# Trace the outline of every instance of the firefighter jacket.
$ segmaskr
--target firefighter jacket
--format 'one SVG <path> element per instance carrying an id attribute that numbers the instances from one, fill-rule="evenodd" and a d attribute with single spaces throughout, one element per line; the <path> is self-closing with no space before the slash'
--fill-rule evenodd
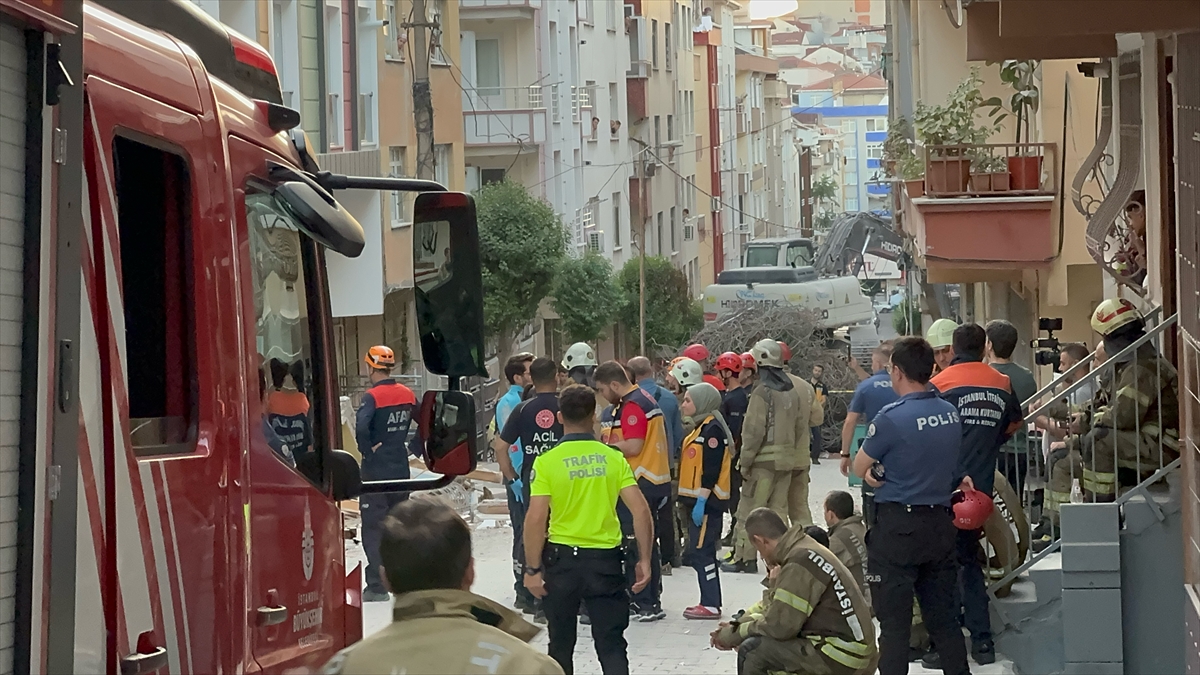
<path id="1" fill-rule="evenodd" d="M 724 430 L 714 416 L 710 415 L 685 439 L 681 458 L 678 493 L 680 502 L 693 506 L 702 489 L 708 489 L 712 492 L 706 502 L 706 512 L 725 512 L 731 493 L 731 460 L 733 447 Z"/>
<path id="2" fill-rule="evenodd" d="M 831 526 L 828 532 L 830 540 L 830 549 L 850 572 L 865 598 L 870 595 L 865 581 L 867 562 L 867 554 L 865 542 L 866 528 L 861 515 L 852 515 Z"/>
<path id="3" fill-rule="evenodd" d="M 761 618 L 752 617 L 737 627 L 741 638 L 763 636 L 783 641 L 795 638 L 809 639 L 825 657 L 852 669 L 860 670 L 868 665 L 876 649 L 876 636 L 869 608 L 851 573 L 832 552 L 815 541 L 805 533 L 802 525 L 789 530 L 778 543 L 768 564 L 777 563 L 782 566 L 769 585 L 770 601 L 763 609 Z"/>
<path id="4" fill-rule="evenodd" d="M 1179 435 L 1178 375 L 1170 362 L 1160 356 L 1151 344 L 1147 343 L 1140 346 L 1132 356 L 1115 365 L 1113 370 L 1101 377 L 1098 394 L 1094 397 L 1090 417 L 1085 419 L 1081 437 L 1068 438 L 1068 448 L 1092 447 L 1095 442 L 1113 430 L 1139 433 L 1154 447 L 1160 442 L 1170 458 L 1178 457 Z"/>
<path id="5" fill-rule="evenodd" d="M 406 593 L 396 596 L 392 624 L 362 641 L 339 652 L 324 667 L 323 672 L 330 675 L 353 674 L 420 673 L 424 675 L 456 674 L 517 673 L 536 675 L 562 674 L 562 670 L 554 660 L 527 644 L 540 631 L 511 610 L 490 600 L 466 591 L 450 589 L 438 589 Z"/>
<path id="6" fill-rule="evenodd" d="M 639 387 L 635 387 L 618 402 L 608 410 L 602 422 L 602 442 L 613 445 L 628 439 L 643 439 L 643 445 L 639 455 L 627 458 L 640 487 L 647 496 L 660 496 L 671 492 L 671 477 L 666 429 L 662 412 L 652 396 Z"/>
<path id="7" fill-rule="evenodd" d="M 811 412 L 812 389 L 810 384 L 804 394 L 780 369 L 763 367 L 760 379 L 751 393 L 742 428 L 742 447 L 740 451 L 739 468 L 744 475 L 755 466 L 777 471 L 789 471 L 806 466 L 811 461 L 808 457 L 809 419 Z"/>
<path id="8" fill-rule="evenodd" d="M 408 387 L 389 378 L 379 381 L 363 395 L 356 421 L 356 439 L 362 458 L 362 476 L 364 480 L 383 480 L 409 478 L 410 474 L 408 459 L 409 431 L 416 405 L 415 395 Z"/>

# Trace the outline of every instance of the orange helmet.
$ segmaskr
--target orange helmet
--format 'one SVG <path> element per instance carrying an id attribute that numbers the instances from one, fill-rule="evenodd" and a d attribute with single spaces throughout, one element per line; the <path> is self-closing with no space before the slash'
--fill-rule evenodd
<path id="1" fill-rule="evenodd" d="M 710 352 L 704 345 L 696 343 L 688 346 L 683 350 L 682 355 L 691 359 L 699 363 L 703 363 L 709 358 Z"/>
<path id="2" fill-rule="evenodd" d="M 782 352 L 782 358 L 785 364 L 792 359 L 792 352 L 789 345 L 783 341 L 778 341 Z"/>
<path id="3" fill-rule="evenodd" d="M 395 365 L 395 355 L 392 349 L 386 346 L 380 345 L 370 347 L 364 359 L 367 364 L 373 369 L 384 370 L 393 368 Z"/>
<path id="4" fill-rule="evenodd" d="M 717 371 L 726 370 L 735 373 L 740 373 L 743 367 L 743 361 L 741 356 L 733 352 L 724 352 L 717 358 L 716 367 Z"/>
<path id="5" fill-rule="evenodd" d="M 967 530 L 976 530 L 982 528 L 994 509 L 994 502 L 988 495 L 977 490 L 970 489 L 955 491 L 952 496 L 952 506 L 954 517 L 954 524 L 958 529 Z"/>
<path id="6" fill-rule="evenodd" d="M 741 354 L 742 367 L 756 372 L 758 368 L 757 363 L 754 357 L 751 353 L 748 352 Z"/>

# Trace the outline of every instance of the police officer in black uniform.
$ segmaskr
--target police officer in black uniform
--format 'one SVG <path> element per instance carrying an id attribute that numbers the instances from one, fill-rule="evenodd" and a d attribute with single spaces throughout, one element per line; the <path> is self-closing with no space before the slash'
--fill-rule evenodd
<path id="1" fill-rule="evenodd" d="M 385 346 L 373 346 L 364 358 L 370 369 L 369 377 L 372 386 L 363 396 L 356 418 L 356 440 L 362 459 L 362 480 L 367 481 L 405 479 L 411 476 L 408 460 L 409 450 L 409 431 L 416 405 L 415 395 L 409 388 L 395 380 L 391 374 L 396 359 L 393 350 Z M 364 602 L 380 602 L 390 598 L 380 576 L 380 548 L 383 520 L 393 506 L 407 499 L 408 493 L 363 494 L 359 501 L 363 545 L 368 561 L 365 572 L 366 588 L 361 596 Z"/>
<path id="2" fill-rule="evenodd" d="M 890 362 L 891 382 L 900 400 L 884 407 L 868 426 L 867 437 L 853 463 L 854 472 L 875 487 L 875 522 L 867 534 L 868 574 L 874 608 L 881 625 L 879 675 L 905 675 L 908 670 L 913 591 L 940 657 L 944 675 L 969 674 L 965 644 L 959 626 L 960 597 L 957 580 L 956 537 L 950 498 L 957 485 L 961 427 L 955 406 L 941 399 L 929 385 L 934 363 L 933 347 L 917 336 L 896 340 Z"/>

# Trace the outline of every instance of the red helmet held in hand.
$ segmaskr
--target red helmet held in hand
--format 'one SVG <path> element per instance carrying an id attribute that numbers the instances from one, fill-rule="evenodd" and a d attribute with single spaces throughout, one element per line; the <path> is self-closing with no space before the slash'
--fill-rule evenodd
<path id="1" fill-rule="evenodd" d="M 742 356 L 733 352 L 724 352 L 717 358 L 716 367 L 717 371 L 726 370 L 735 373 L 740 373 L 743 367 L 743 361 Z"/>
<path id="2" fill-rule="evenodd" d="M 706 362 L 709 357 L 710 353 L 708 349 L 704 345 L 696 343 L 688 346 L 683 350 L 682 355 L 702 364 Z"/>
<path id="3" fill-rule="evenodd" d="M 992 498 L 980 491 L 970 488 L 954 491 L 951 499 L 954 516 L 954 524 L 958 529 L 967 530 L 977 530 L 982 528 L 994 509 L 994 504 Z"/>

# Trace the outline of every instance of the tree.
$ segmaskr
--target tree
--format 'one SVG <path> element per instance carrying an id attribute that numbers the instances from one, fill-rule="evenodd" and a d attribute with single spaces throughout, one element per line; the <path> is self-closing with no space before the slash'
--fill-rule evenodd
<path id="1" fill-rule="evenodd" d="M 819 204 L 836 199 L 837 195 L 837 186 L 831 175 L 826 174 L 813 182 L 811 189 L 811 197 Z"/>
<path id="2" fill-rule="evenodd" d="M 498 354 L 502 362 L 510 353 L 517 333 L 536 317 L 539 303 L 549 295 L 555 273 L 565 256 L 567 236 L 564 226 L 549 204 L 531 194 L 524 186 L 514 182 L 504 181 L 482 187 L 476 195 L 484 300 L 485 329 L 487 336 L 496 340 Z"/>
<path id="3" fill-rule="evenodd" d="M 580 258 L 566 257 L 559 267 L 552 290 L 554 311 L 560 316 L 567 338 L 573 342 L 590 342 L 604 338 L 604 330 L 612 325 L 622 301 L 622 296 L 614 281 L 612 264 L 598 253 L 590 252 Z"/>
<path id="4" fill-rule="evenodd" d="M 659 349 L 672 352 L 676 346 L 701 327 L 703 320 L 703 313 L 699 302 L 692 299 L 686 276 L 664 257 L 647 257 L 645 263 L 646 336 L 647 348 L 655 344 Z M 635 333 L 639 324 L 639 262 L 636 257 L 624 264 L 616 280 L 623 296 L 623 301 L 618 315 L 622 322 Z"/>

